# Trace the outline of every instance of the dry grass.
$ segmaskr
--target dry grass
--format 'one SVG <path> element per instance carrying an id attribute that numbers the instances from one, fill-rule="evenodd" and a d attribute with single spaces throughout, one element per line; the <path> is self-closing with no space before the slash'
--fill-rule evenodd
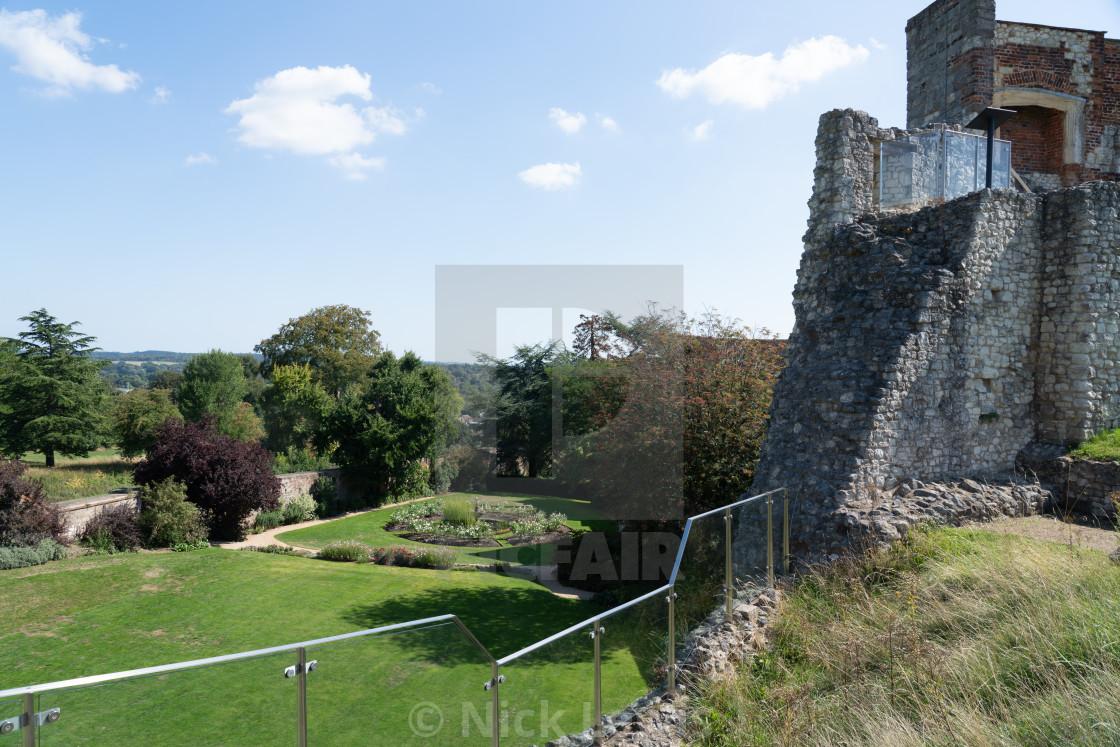
<path id="1" fill-rule="evenodd" d="M 131 470 L 135 464 L 120 457 L 118 449 L 102 449 L 91 453 L 88 458 L 67 458 L 56 455 L 56 466 L 50 469 L 46 468 L 44 456 L 34 453 L 24 455 L 22 461 L 30 467 L 24 476 L 42 481 L 48 499 L 53 502 L 104 495 L 118 488 L 133 486 Z"/>
<path id="2" fill-rule="evenodd" d="M 773 745 L 1120 745 L 1120 570 L 1098 551 L 971 530 L 940 529 L 916 533 L 892 549 L 809 575 L 788 588 L 768 653 L 755 659 L 733 682 L 711 684 L 699 698 L 693 737 L 698 744 Z"/>

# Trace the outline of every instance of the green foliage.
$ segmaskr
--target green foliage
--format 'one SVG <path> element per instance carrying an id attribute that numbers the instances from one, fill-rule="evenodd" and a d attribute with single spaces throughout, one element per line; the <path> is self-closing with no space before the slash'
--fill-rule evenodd
<path id="1" fill-rule="evenodd" d="M 513 535 L 521 537 L 530 536 L 537 536 L 557 531 L 567 522 L 567 518 L 564 514 L 558 513 L 547 515 L 543 512 L 538 512 L 530 518 L 510 522 L 510 529 Z"/>
<path id="2" fill-rule="evenodd" d="M 366 374 L 382 352 L 378 332 L 372 329 L 369 312 L 345 305 L 331 305 L 317 308 L 297 318 L 290 319 L 275 335 L 262 341 L 254 349 L 262 355 L 261 373 L 272 380 L 275 367 L 307 365 L 310 369 L 313 382 L 336 398 L 348 386 L 364 384 Z"/>
<path id="3" fill-rule="evenodd" d="M 213 350 L 192 357 L 185 367 L 179 389 L 178 406 L 184 417 L 191 421 L 199 421 L 206 415 L 213 415 L 218 432 L 235 437 L 234 430 L 245 431 L 244 414 L 240 405 L 247 391 L 247 387 L 242 364 L 236 355 L 218 350 Z"/>
<path id="4" fill-rule="evenodd" d="M 307 494 L 301 494 L 288 501 L 283 507 L 283 524 L 294 524 L 312 520 L 316 518 L 316 503 L 315 498 Z"/>
<path id="5" fill-rule="evenodd" d="M 6 339 L 0 359 L 0 453 L 16 456 L 28 451 L 38 451 L 46 455 L 46 467 L 54 467 L 56 451 L 65 456 L 84 456 L 102 442 L 108 431 L 109 390 L 97 373 L 104 363 L 90 359 L 94 337 L 80 335 L 73 329 L 79 322 L 63 324 L 42 308 L 19 319 L 28 322 L 29 330 L 20 334 L 18 339 Z"/>
<path id="6" fill-rule="evenodd" d="M 162 367 L 154 373 L 148 383 L 148 389 L 164 389 L 169 391 L 171 401 L 177 404 L 178 400 L 178 396 L 182 378 L 182 373 L 181 368 L 185 367 L 185 363 L 179 368 L 174 369 L 166 367 Z"/>
<path id="7" fill-rule="evenodd" d="M 1096 435 L 1076 446 L 1069 451 L 1069 455 L 1087 459 L 1110 460 L 1116 461 L 1120 459 L 1120 429 L 1111 429 Z"/>
<path id="8" fill-rule="evenodd" d="M 334 513 L 338 497 L 334 480 L 327 476 L 319 476 L 310 488 L 311 496 L 315 499 L 316 509 L 316 515 L 321 519 Z"/>
<path id="9" fill-rule="evenodd" d="M 496 470 L 498 474 L 516 476 L 526 473 L 528 477 L 548 476 L 551 472 L 552 454 L 552 424 L 553 410 L 552 383 L 549 370 L 557 355 L 556 344 L 517 347 L 512 358 L 501 360 L 480 356 L 480 360 L 492 364 L 498 393 L 487 414 L 487 419 L 493 423 L 496 434 Z"/>
<path id="10" fill-rule="evenodd" d="M 465 499 L 461 498 L 448 498 L 443 503 L 443 521 L 447 523 L 463 526 L 470 526 L 476 524 L 478 521 L 474 505 Z"/>
<path id="11" fill-rule="evenodd" d="M 207 543 L 208 530 L 197 506 L 187 500 L 186 486 L 176 480 L 168 478 L 141 489 L 140 497 L 142 509 L 137 521 L 144 544 L 149 547 L 168 547 L 195 542 Z"/>
<path id="12" fill-rule="evenodd" d="M 432 490 L 433 494 L 441 494 L 449 491 L 459 471 L 458 465 L 454 462 L 445 459 L 437 465 L 433 472 L 432 479 Z"/>
<path id="13" fill-rule="evenodd" d="M 371 553 L 371 548 L 361 543 L 349 539 L 328 544 L 319 551 L 316 557 L 327 560 L 346 562 L 356 562 L 364 559 Z"/>
<path id="14" fill-rule="evenodd" d="M 0 546 L 0 570 L 6 570 L 43 564 L 49 561 L 65 558 L 69 551 L 65 546 L 52 539 L 43 539 L 32 545 L 6 546 Z"/>
<path id="15" fill-rule="evenodd" d="M 266 546 L 250 546 L 239 548 L 243 551 L 256 552 L 289 556 L 300 557 L 304 556 L 303 552 L 292 547 L 276 544 L 271 544 Z"/>
<path id="16" fill-rule="evenodd" d="M 441 569 L 451 569 L 455 563 L 455 554 L 453 550 L 446 548 L 429 546 L 417 548 L 395 547 L 381 547 L 372 549 L 363 560 L 374 564 L 407 567 L 415 567 Z"/>
<path id="17" fill-rule="evenodd" d="M 410 351 L 399 359 L 389 352 L 382 354 L 369 372 L 369 381 L 364 391 L 352 387 L 346 390 L 325 421 L 318 445 L 336 444 L 330 459 L 342 467 L 350 479 L 368 487 L 376 501 L 391 496 L 404 498 L 410 495 L 423 494 L 429 489 L 418 484 L 421 480 L 426 484 L 426 476 L 417 479 L 420 460 L 425 457 L 432 458 L 454 432 L 460 401 L 445 372 L 436 366 L 426 365 Z"/>
<path id="18" fill-rule="evenodd" d="M 314 381 L 310 365 L 305 363 L 296 365 L 275 365 L 271 372 L 271 386 L 263 393 L 262 406 L 267 434 L 267 447 L 276 452 L 303 450 L 318 434 L 323 416 L 330 408 L 332 400 L 320 384 Z"/>
<path id="19" fill-rule="evenodd" d="M 115 437 L 122 456 L 128 458 L 143 456 L 155 443 L 155 429 L 169 418 L 182 418 L 182 414 L 171 399 L 171 391 L 166 389 L 138 389 L 115 397 L 112 417 Z"/>
<path id="20" fill-rule="evenodd" d="M 206 549 L 211 546 L 207 540 L 203 539 L 197 539 L 195 540 L 173 544 L 170 549 L 174 552 L 180 553 L 185 552 L 191 552 L 197 550 Z"/>
<path id="21" fill-rule="evenodd" d="M 304 472 L 319 471 L 336 467 L 328 458 L 316 456 L 311 450 L 293 447 L 288 447 L 287 452 L 274 454 L 273 459 L 273 470 L 276 475 Z"/>
<path id="22" fill-rule="evenodd" d="M 276 510 L 263 511 L 257 514 L 254 520 L 253 529 L 253 533 L 258 533 L 274 529 L 284 524 L 284 512 L 281 508 Z"/>
<path id="23" fill-rule="evenodd" d="M 493 367 L 482 363 L 439 363 L 438 365 L 448 372 L 453 385 L 464 401 L 463 412 L 475 417 L 480 418 L 496 394 L 498 388 L 493 380 Z"/>

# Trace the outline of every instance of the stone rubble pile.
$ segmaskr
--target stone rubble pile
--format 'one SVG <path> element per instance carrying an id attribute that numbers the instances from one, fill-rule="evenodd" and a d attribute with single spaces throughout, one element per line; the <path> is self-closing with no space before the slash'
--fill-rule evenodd
<path id="1" fill-rule="evenodd" d="M 779 599 L 779 592 L 773 589 L 749 588 L 737 596 L 731 619 L 727 620 L 723 605 L 692 631 L 678 649 L 678 693 L 668 694 L 663 686 L 636 701 L 619 713 L 603 717 L 603 744 L 612 746 L 631 745 L 638 747 L 677 747 L 684 737 L 688 712 L 686 694 L 699 683 L 732 676 L 736 668 L 766 646 L 765 627 L 773 615 Z M 588 747 L 595 743 L 592 729 L 577 734 L 569 735 L 548 742 L 546 747 Z"/>
<path id="2" fill-rule="evenodd" d="M 878 541 L 896 541 L 914 526 L 924 522 L 955 525 L 971 522 L 992 521 L 1000 518 L 1029 516 L 1043 513 L 1053 500 L 1052 493 L 1036 482 L 1011 481 L 994 484 L 967 479 L 944 482 L 928 482 L 908 477 L 893 490 L 847 503 L 837 513 L 841 522 L 851 532 L 868 534 Z"/>

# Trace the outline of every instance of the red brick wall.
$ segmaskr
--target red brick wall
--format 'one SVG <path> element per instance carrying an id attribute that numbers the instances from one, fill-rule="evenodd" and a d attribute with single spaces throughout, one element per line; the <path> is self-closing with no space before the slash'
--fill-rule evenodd
<path id="1" fill-rule="evenodd" d="M 1061 173 L 1063 132 L 1063 112 L 1035 106 L 1015 107 L 1017 114 L 1000 128 L 1000 137 L 1012 141 L 1012 166 L 1020 174 L 1033 172 L 1055 174 Z"/>

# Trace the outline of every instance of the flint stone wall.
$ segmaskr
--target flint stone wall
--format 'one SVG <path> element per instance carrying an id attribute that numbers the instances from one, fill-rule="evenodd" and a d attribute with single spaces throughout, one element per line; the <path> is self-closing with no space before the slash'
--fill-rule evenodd
<path id="1" fill-rule="evenodd" d="M 1000 482 L 1013 472 L 1017 453 L 1036 440 L 1069 443 L 1116 424 L 1120 415 L 1120 345 L 1116 311 L 1120 306 L 1120 184 L 1092 183 L 1040 195 L 983 190 L 942 205 L 889 217 L 874 215 L 874 144 L 906 133 L 882 129 L 865 113 L 846 110 L 823 114 L 817 142 L 818 157 L 810 221 L 794 296 L 796 323 L 787 348 L 787 365 L 775 389 L 769 428 L 752 492 L 790 485 L 799 495 L 792 529 L 795 553 L 818 555 L 846 545 L 875 523 L 867 517 L 875 498 L 895 494 L 908 479 L 942 483 L 966 477 Z M 758 541 L 743 531 L 735 549 L 740 566 L 749 565 L 749 548 Z"/>
<path id="2" fill-rule="evenodd" d="M 1036 444 L 1018 454 L 1017 465 L 1022 473 L 1034 475 L 1042 483 L 1048 486 L 1053 495 L 1054 509 L 1064 512 L 1073 512 L 1115 521 L 1117 517 L 1117 508 L 1112 496 L 1120 494 L 1120 462 L 1115 461 L 1080 459 L 1064 455 L 1061 449 L 1045 444 Z"/>

